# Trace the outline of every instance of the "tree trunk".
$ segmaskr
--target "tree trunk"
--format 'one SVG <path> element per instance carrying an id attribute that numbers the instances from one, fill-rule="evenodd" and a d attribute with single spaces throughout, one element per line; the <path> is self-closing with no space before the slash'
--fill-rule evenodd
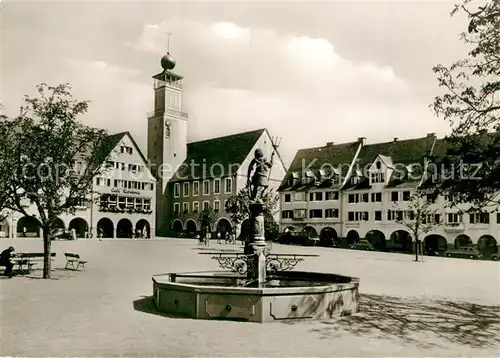
<path id="1" fill-rule="evenodd" d="M 51 277 L 51 241 L 49 235 L 49 230 L 46 228 L 44 228 L 43 231 L 44 254 L 43 276 L 44 279 L 50 279 Z"/>
<path id="2" fill-rule="evenodd" d="M 417 238 L 415 241 L 415 255 L 416 253 L 415 261 L 419 262 L 419 241 Z"/>

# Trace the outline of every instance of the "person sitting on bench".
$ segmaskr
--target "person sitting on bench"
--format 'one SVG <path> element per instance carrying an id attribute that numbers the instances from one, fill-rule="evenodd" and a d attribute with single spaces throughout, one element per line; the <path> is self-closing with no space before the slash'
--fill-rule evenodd
<path id="1" fill-rule="evenodd" d="M 1 266 L 5 266 L 4 276 L 8 276 L 10 279 L 12 276 L 13 263 L 10 260 L 12 256 L 12 253 L 16 250 L 11 246 L 7 249 L 2 251 L 0 255 L 0 264 Z"/>

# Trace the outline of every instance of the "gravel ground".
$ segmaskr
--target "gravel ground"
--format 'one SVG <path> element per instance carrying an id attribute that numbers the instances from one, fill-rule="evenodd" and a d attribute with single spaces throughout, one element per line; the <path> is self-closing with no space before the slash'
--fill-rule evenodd
<path id="1" fill-rule="evenodd" d="M 52 250 L 58 254 L 53 266 L 53 280 L 41 280 L 41 269 L 29 275 L 0 280 L 1 298 L 1 356 L 129 356 L 136 357 L 159 356 L 338 356 L 500 356 L 500 263 L 426 257 L 424 262 L 412 262 L 411 256 L 335 249 L 311 248 L 274 245 L 273 253 L 318 253 L 321 257 L 307 259 L 298 269 L 329 272 L 361 277 L 361 312 L 354 316 L 328 321 L 260 324 L 166 318 L 157 313 L 149 297 L 152 291 L 151 275 L 161 273 L 218 269 L 209 256 L 196 255 L 201 251 L 193 240 L 158 239 L 149 241 L 135 240 L 54 242 Z M 64 271 L 64 252 L 76 252 L 89 261 L 85 272 Z M 2 240 L 2 249 L 13 244 L 18 252 L 42 250 L 42 242 L 32 239 Z M 212 245 L 211 249 L 242 249 L 239 245 Z"/>

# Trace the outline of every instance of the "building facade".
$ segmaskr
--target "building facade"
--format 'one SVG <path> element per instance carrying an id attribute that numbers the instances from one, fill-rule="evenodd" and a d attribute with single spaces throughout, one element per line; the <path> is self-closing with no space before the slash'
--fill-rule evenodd
<path id="1" fill-rule="evenodd" d="M 92 194 L 82 200 L 80 205 L 74 214 L 63 214 L 58 219 L 57 226 L 64 229 L 73 230 L 77 237 L 82 238 L 98 237 L 111 238 L 131 238 L 138 232 L 154 237 L 156 179 L 150 171 L 147 161 L 129 132 L 107 136 L 112 149 L 107 160 L 103 165 L 105 169 L 99 177 L 94 178 Z M 2 237 L 41 237 L 42 233 L 36 209 L 27 202 L 25 207 L 32 217 L 26 217 L 16 212 L 8 213 L 1 226 Z M 76 160 L 74 170 L 82 170 L 83 163 Z"/>
<path id="2" fill-rule="evenodd" d="M 159 236 L 168 236 L 182 232 L 193 233 L 200 230 L 198 219 L 199 213 L 208 206 L 215 211 L 217 218 L 213 229 L 226 233 L 234 229 L 229 215 L 225 211 L 225 201 L 235 194 L 246 185 L 248 166 L 253 157 L 255 149 L 260 148 L 269 160 L 273 149 L 272 138 L 267 130 L 263 129 L 195 142 L 187 143 L 187 128 L 188 114 L 182 110 L 182 76 L 174 73 L 175 60 L 168 54 L 160 60 L 164 71 L 154 76 L 154 109 L 148 116 L 148 158 L 155 169 L 159 181 L 156 199 L 156 230 Z M 271 191 L 278 188 L 286 171 L 281 156 L 277 152 L 274 156 L 274 165 L 269 179 Z"/>
<path id="3" fill-rule="evenodd" d="M 272 138 L 266 128 L 197 142 L 188 144 L 187 157 L 184 164 L 169 182 L 167 195 L 170 214 L 166 223 L 168 232 L 176 233 L 185 232 L 189 234 L 195 233 L 201 229 L 198 220 L 199 212 L 206 208 L 213 209 L 216 215 L 213 231 L 219 232 L 223 234 L 235 231 L 239 234 L 241 227 L 246 227 L 249 221 L 245 221 L 236 227 L 225 209 L 227 200 L 246 186 L 248 169 L 256 149 L 261 149 L 265 157 L 270 160 L 273 150 Z M 269 191 L 277 191 L 285 172 L 285 167 L 279 153 L 275 153 L 269 179 Z"/>
<path id="4" fill-rule="evenodd" d="M 411 221 L 409 206 L 412 195 L 422 184 L 432 164 L 425 158 L 444 155 L 447 144 L 432 133 L 423 138 L 404 140 L 395 139 L 388 143 L 366 144 L 364 137 L 355 142 L 335 145 L 330 143 L 323 147 L 299 150 L 280 187 L 281 215 L 280 224 L 281 230 L 307 231 L 313 236 L 318 235 L 323 242 L 342 241 L 347 244 L 363 239 L 370 241 L 378 250 L 412 252 L 414 238 L 404 223 Z M 452 208 L 445 197 L 433 198 L 430 209 L 434 214 L 426 221 L 434 224 L 431 230 L 421 237 L 426 251 L 444 251 L 449 248 L 474 245 L 487 254 L 497 252 L 500 235 L 500 213 L 465 213 L 472 206 L 465 203 Z M 304 160 L 310 165 L 303 170 L 297 165 Z"/>

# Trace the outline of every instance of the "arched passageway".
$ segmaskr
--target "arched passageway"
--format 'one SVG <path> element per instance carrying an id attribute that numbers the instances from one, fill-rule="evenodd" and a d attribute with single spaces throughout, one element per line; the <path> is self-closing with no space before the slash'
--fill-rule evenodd
<path id="1" fill-rule="evenodd" d="M 24 216 L 19 219 L 17 223 L 16 230 L 17 234 L 21 237 L 40 237 L 41 229 L 40 231 L 41 225 L 40 221 L 36 218 L 32 216 Z"/>
<path id="2" fill-rule="evenodd" d="M 178 234 L 182 233 L 183 229 L 183 225 L 181 221 L 179 219 L 175 219 L 172 224 L 172 231 L 177 234 Z"/>
<path id="3" fill-rule="evenodd" d="M 431 256 L 440 255 L 447 250 L 448 246 L 446 238 L 441 235 L 436 234 L 432 234 L 425 237 L 423 242 L 424 254 Z"/>
<path id="4" fill-rule="evenodd" d="M 310 238 L 315 239 L 313 238 L 318 238 L 318 234 L 316 230 L 316 229 L 311 226 L 305 226 L 302 231 L 306 233 L 309 237 Z"/>
<path id="5" fill-rule="evenodd" d="M 365 240 L 367 240 L 375 249 L 380 251 L 384 251 L 387 249 L 385 236 L 381 231 L 377 230 L 370 230 L 365 236 Z"/>
<path id="6" fill-rule="evenodd" d="M 216 228 L 216 232 L 218 233 L 220 232 L 221 233 L 221 237 L 224 238 L 226 234 L 227 233 L 231 233 L 232 229 L 231 223 L 227 219 L 223 218 L 221 218 L 218 222 Z"/>
<path id="7" fill-rule="evenodd" d="M 454 245 L 455 249 L 459 249 L 465 247 L 471 247 L 473 244 L 471 239 L 468 235 L 462 234 L 458 236 L 457 236 L 454 242 Z"/>
<path id="8" fill-rule="evenodd" d="M 52 223 L 52 229 L 54 230 L 61 229 L 65 229 L 65 227 L 64 223 L 61 218 L 56 218 Z"/>
<path id="9" fill-rule="evenodd" d="M 283 233 L 291 232 L 295 231 L 295 228 L 292 226 L 287 226 L 289 227 L 285 227 L 285 230 L 284 228 Z"/>
<path id="10" fill-rule="evenodd" d="M 330 227 L 324 227 L 320 232 L 320 245 L 323 246 L 327 247 L 331 247 L 336 245 L 338 240 L 338 236 L 336 231 L 334 228 Z"/>
<path id="11" fill-rule="evenodd" d="M 349 230 L 346 236 L 348 246 L 349 245 L 351 245 L 357 242 L 359 242 L 360 238 L 360 237 L 359 233 L 355 230 Z"/>
<path id="12" fill-rule="evenodd" d="M 99 238 L 113 238 L 114 236 L 114 225 L 112 221 L 108 218 L 101 218 L 97 223 L 97 234 Z"/>
<path id="13" fill-rule="evenodd" d="M 75 218 L 70 221 L 68 228 L 70 231 L 74 229 L 76 234 L 77 238 L 88 238 L 88 225 L 86 221 L 82 218 Z"/>
<path id="14" fill-rule="evenodd" d="M 6 218 L 2 218 L 2 219 L 0 222 L 0 239 L 1 237 L 8 238 L 10 235 L 10 227 L 8 222 Z"/>
<path id="15" fill-rule="evenodd" d="M 390 238 L 392 251 L 399 252 L 407 253 L 411 253 L 414 251 L 413 248 L 412 238 L 410 233 L 404 230 L 397 230 L 391 234 Z"/>
<path id="16" fill-rule="evenodd" d="M 150 236 L 150 225 L 148 221 L 144 219 L 140 219 L 136 224 L 136 234 L 139 234 L 140 237 L 145 237 L 149 238 Z"/>
<path id="17" fill-rule="evenodd" d="M 186 222 L 186 231 L 188 235 L 193 235 L 197 233 L 197 226 L 195 221 L 191 219 Z"/>
<path id="18" fill-rule="evenodd" d="M 477 246 L 478 251 L 486 258 L 490 258 L 491 255 L 498 253 L 498 245 L 496 240 L 493 236 L 489 235 L 484 235 L 479 238 Z"/>
<path id="19" fill-rule="evenodd" d="M 248 239 L 250 231 L 250 223 L 249 219 L 245 219 L 241 224 L 240 236 L 239 239 L 243 241 L 245 241 Z"/>
<path id="20" fill-rule="evenodd" d="M 133 229 L 133 225 L 129 219 L 123 218 L 117 223 L 117 230 L 116 228 L 117 233 L 116 237 L 119 238 L 132 238 Z"/>

